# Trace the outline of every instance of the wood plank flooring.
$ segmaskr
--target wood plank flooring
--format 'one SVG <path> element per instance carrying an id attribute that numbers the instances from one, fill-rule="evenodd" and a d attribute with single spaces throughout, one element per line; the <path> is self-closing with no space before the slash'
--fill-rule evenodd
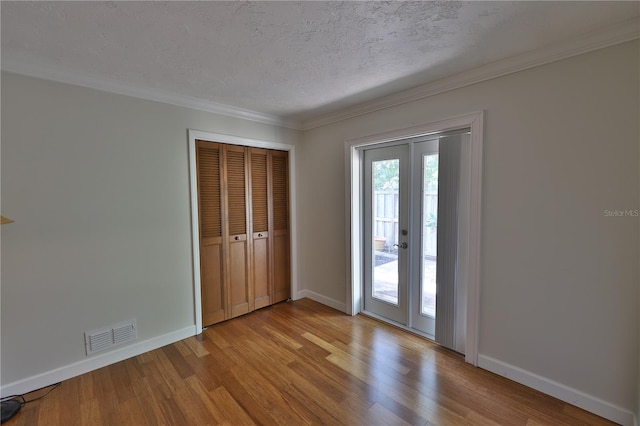
<path id="1" fill-rule="evenodd" d="M 211 327 L 202 334 L 66 381 L 45 398 L 26 405 L 7 425 L 200 425 L 215 424 L 238 425 L 262 424 L 307 425 L 313 424 L 382 425 L 607 425 L 612 423 L 587 412 L 488 372 L 465 364 L 462 357 L 425 340 L 363 316 L 351 317 L 307 299 L 281 303 Z"/>

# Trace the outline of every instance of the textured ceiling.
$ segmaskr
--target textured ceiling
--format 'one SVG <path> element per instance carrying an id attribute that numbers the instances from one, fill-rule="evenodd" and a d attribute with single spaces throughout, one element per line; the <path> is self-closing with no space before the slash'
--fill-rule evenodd
<path id="1" fill-rule="evenodd" d="M 150 90 L 160 90 L 295 120 L 303 120 L 433 81 L 495 61 L 563 41 L 600 28 L 638 16 L 639 2 L 316 2 L 3 2 L 1 6 L 2 63 L 24 62 L 118 82 Z"/>

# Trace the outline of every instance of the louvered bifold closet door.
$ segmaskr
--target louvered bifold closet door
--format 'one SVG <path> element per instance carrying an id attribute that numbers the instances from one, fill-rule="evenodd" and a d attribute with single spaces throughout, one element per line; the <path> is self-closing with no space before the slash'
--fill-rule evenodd
<path id="1" fill-rule="evenodd" d="M 255 310 L 271 304 L 272 285 L 271 270 L 269 263 L 270 244 L 269 221 L 270 202 L 268 194 L 269 183 L 268 168 L 268 151 L 264 149 L 253 148 L 249 149 L 250 157 L 250 175 L 252 238 L 252 264 L 251 273 L 254 292 Z"/>
<path id="2" fill-rule="evenodd" d="M 196 159 L 197 165 L 199 217 L 201 282 L 202 316 L 203 325 L 208 325 L 219 322 L 225 319 L 226 300 L 227 295 L 224 289 L 223 280 L 222 198 L 221 191 L 221 146 L 216 143 L 201 141 L 197 141 L 197 150 Z"/>
<path id="3" fill-rule="evenodd" d="M 253 291 L 249 278 L 250 252 L 247 235 L 248 211 L 247 207 L 249 203 L 247 187 L 247 149 L 239 146 L 225 145 L 225 162 L 223 166 L 226 176 L 226 221 L 223 221 L 223 230 L 227 231 L 227 274 L 229 293 L 230 318 L 244 314 L 253 310 Z"/>
<path id="4" fill-rule="evenodd" d="M 288 152 L 282 151 L 270 151 L 271 167 L 271 184 L 272 212 L 272 261 L 274 288 L 272 303 L 276 303 L 290 298 L 290 248 L 289 225 L 289 189 Z"/>

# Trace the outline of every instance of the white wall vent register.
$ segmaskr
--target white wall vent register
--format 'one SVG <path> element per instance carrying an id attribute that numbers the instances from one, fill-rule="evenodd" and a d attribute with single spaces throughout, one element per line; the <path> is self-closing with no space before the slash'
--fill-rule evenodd
<path id="1" fill-rule="evenodd" d="M 89 355 L 96 352 L 102 351 L 114 346 L 137 339 L 137 332 L 136 319 L 121 322 L 110 327 L 107 327 L 85 332 L 85 340 L 86 354 Z"/>

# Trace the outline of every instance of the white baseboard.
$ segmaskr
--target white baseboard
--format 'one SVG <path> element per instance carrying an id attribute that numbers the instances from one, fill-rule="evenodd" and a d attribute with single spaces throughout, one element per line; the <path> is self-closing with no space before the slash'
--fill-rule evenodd
<path id="1" fill-rule="evenodd" d="M 65 380 L 147 352 L 192 336 L 196 334 L 195 325 L 194 325 L 127 346 L 82 360 L 65 366 L 2 386 L 0 393 L 1 397 L 23 394 Z"/>
<path id="2" fill-rule="evenodd" d="M 297 294 L 296 300 L 302 298 L 306 297 L 315 301 L 333 308 L 342 312 L 346 312 L 346 304 L 330 298 L 310 290 L 300 290 Z"/>
<path id="3" fill-rule="evenodd" d="M 482 368 L 542 392 L 624 426 L 630 426 L 637 425 L 635 413 L 598 398 L 536 374 L 511 365 L 484 355 L 479 354 L 478 359 L 478 366 Z"/>

